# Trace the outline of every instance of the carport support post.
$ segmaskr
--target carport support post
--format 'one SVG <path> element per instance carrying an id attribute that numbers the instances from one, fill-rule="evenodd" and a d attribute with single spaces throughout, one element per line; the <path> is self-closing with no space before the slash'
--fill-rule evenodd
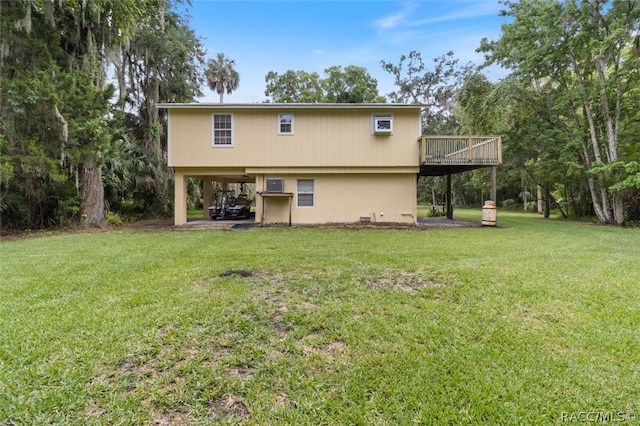
<path id="1" fill-rule="evenodd" d="M 175 186 L 174 187 L 174 225 L 182 225 L 186 224 L 187 220 L 187 214 L 186 197 L 187 189 L 186 180 L 184 174 L 176 171 L 174 177 Z"/>
<path id="2" fill-rule="evenodd" d="M 206 175 L 203 179 L 203 219 L 210 219 L 208 207 L 211 205 L 212 195 L 212 178 Z"/>
<path id="3" fill-rule="evenodd" d="M 451 174 L 447 174 L 446 191 L 446 206 L 447 218 L 449 219 L 453 219 L 453 211 L 451 201 L 452 197 L 451 180 Z"/>

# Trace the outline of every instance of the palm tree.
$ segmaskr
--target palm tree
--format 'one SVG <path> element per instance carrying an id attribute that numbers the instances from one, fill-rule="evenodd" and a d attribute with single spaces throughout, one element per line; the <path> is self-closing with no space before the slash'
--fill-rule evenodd
<path id="1" fill-rule="evenodd" d="M 230 94 L 239 87 L 239 73 L 234 69 L 235 61 L 230 59 L 225 58 L 224 53 L 218 53 L 216 60 L 209 59 L 206 72 L 207 82 L 210 89 L 216 92 L 220 95 L 220 103 L 223 103 L 223 96 L 225 91 Z"/>

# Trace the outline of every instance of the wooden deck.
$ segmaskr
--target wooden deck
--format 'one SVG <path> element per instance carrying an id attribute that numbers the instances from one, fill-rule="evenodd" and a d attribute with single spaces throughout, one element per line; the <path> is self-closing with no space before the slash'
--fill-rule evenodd
<path id="1" fill-rule="evenodd" d="M 424 176 L 439 176 L 457 173 L 484 167 L 496 166 L 502 164 L 502 141 L 500 136 L 422 136 L 418 138 L 420 160 L 420 174 Z"/>

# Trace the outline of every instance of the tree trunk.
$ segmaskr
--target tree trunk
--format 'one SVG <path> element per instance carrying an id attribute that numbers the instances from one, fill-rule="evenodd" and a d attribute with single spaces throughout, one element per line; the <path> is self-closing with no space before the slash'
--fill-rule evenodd
<path id="1" fill-rule="evenodd" d="M 575 69 L 576 80 L 580 89 L 583 107 L 583 114 L 587 121 L 588 125 L 590 139 L 592 147 L 592 153 L 594 158 L 597 163 L 603 162 L 600 152 L 600 147 L 593 113 L 589 101 L 588 92 L 585 86 L 584 80 L 578 71 L 580 68 L 574 56 L 572 57 Z M 601 223 L 607 223 L 611 221 L 608 203 L 608 195 L 605 187 L 600 183 L 600 203 L 598 200 L 597 190 L 593 178 L 589 178 L 589 184 L 592 198 L 593 208 Z M 583 140 L 583 146 L 585 165 L 591 169 L 591 158 Z M 610 154 L 607 159 L 610 161 Z"/>
<path id="2" fill-rule="evenodd" d="M 542 191 L 542 187 L 541 185 L 537 185 L 537 210 L 538 214 L 543 214 L 543 202 Z"/>
<path id="3" fill-rule="evenodd" d="M 588 185 L 594 211 L 600 222 L 605 223 L 609 222 L 608 207 L 606 192 L 601 192 L 601 197 L 602 205 L 598 199 L 598 191 L 596 187 L 594 178 L 592 176 L 588 178 Z M 586 141 L 581 138 L 582 154 L 581 158 L 583 163 L 587 168 L 591 168 L 592 165 Z M 595 129 L 590 127 L 590 132 L 593 140 Z M 593 154 L 599 159 L 599 154 Z"/>
<path id="4" fill-rule="evenodd" d="M 608 142 L 608 162 L 616 162 L 618 158 L 617 152 L 618 142 L 617 134 L 614 128 L 613 118 L 609 106 L 609 102 L 606 90 L 606 78 L 605 76 L 607 63 L 606 58 L 600 58 L 595 60 L 598 78 L 600 83 L 599 92 L 601 100 L 601 107 L 605 124 L 606 131 Z"/>
<path id="5" fill-rule="evenodd" d="M 605 123 L 606 133 L 608 141 L 608 162 L 614 162 L 618 160 L 618 140 L 621 90 L 619 78 L 617 78 L 617 84 L 615 114 L 615 119 L 612 115 L 609 106 L 609 102 L 606 90 L 606 75 L 607 56 L 611 53 L 607 52 L 602 58 L 596 59 L 596 66 L 598 78 L 600 84 L 599 91 L 603 116 Z M 624 225 L 624 199 L 619 193 L 615 192 L 612 195 L 611 207 L 613 211 L 613 219 L 617 225 Z M 616 54 L 616 72 L 618 68 L 619 56 Z"/>
<path id="6" fill-rule="evenodd" d="M 439 204 L 436 196 L 436 192 L 435 183 L 432 182 L 431 190 L 432 196 L 432 205 L 436 205 Z"/>
<path id="7" fill-rule="evenodd" d="M 613 195 L 612 205 L 613 209 L 614 220 L 617 225 L 624 225 L 625 217 L 624 218 L 625 209 L 623 196 L 618 192 L 614 192 Z"/>
<path id="8" fill-rule="evenodd" d="M 594 179 L 590 176 L 588 179 L 588 184 L 591 196 L 592 202 L 592 206 L 596 215 L 601 223 L 607 223 L 607 217 L 604 210 L 601 205 L 598 201 L 598 197 Z"/>
<path id="9" fill-rule="evenodd" d="M 543 210 L 544 218 L 549 218 L 550 216 L 550 199 L 549 188 L 550 187 L 546 186 L 544 188 L 544 192 L 543 196 L 544 196 Z"/>
<path id="10" fill-rule="evenodd" d="M 121 111 L 124 112 L 125 110 L 125 102 L 127 95 L 127 90 L 125 76 L 125 72 L 126 64 L 124 46 L 120 45 L 117 49 L 117 53 L 114 53 L 114 58 L 112 62 L 113 66 L 114 66 L 118 83 L 119 97 L 120 102 L 122 102 Z"/>
<path id="11" fill-rule="evenodd" d="M 81 171 L 82 193 L 81 212 L 82 216 L 81 223 L 84 227 L 96 227 L 103 228 L 106 224 L 104 212 L 104 190 L 102 182 L 101 167 L 94 165 L 90 159 L 83 164 Z"/>

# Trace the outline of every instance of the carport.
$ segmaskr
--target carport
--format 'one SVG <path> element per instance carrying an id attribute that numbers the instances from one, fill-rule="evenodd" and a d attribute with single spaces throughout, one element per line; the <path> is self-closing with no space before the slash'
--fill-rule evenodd
<path id="1" fill-rule="evenodd" d="M 234 184 L 256 184 L 256 177 L 244 173 L 244 169 L 234 170 L 207 169 L 201 168 L 177 168 L 174 170 L 175 182 L 175 192 L 174 196 L 175 208 L 175 223 L 187 223 L 187 182 L 189 178 L 200 179 L 203 183 L 203 214 L 202 219 L 206 220 L 210 220 L 208 207 L 212 205 L 215 185 L 219 183 L 221 189 L 227 191 Z"/>

